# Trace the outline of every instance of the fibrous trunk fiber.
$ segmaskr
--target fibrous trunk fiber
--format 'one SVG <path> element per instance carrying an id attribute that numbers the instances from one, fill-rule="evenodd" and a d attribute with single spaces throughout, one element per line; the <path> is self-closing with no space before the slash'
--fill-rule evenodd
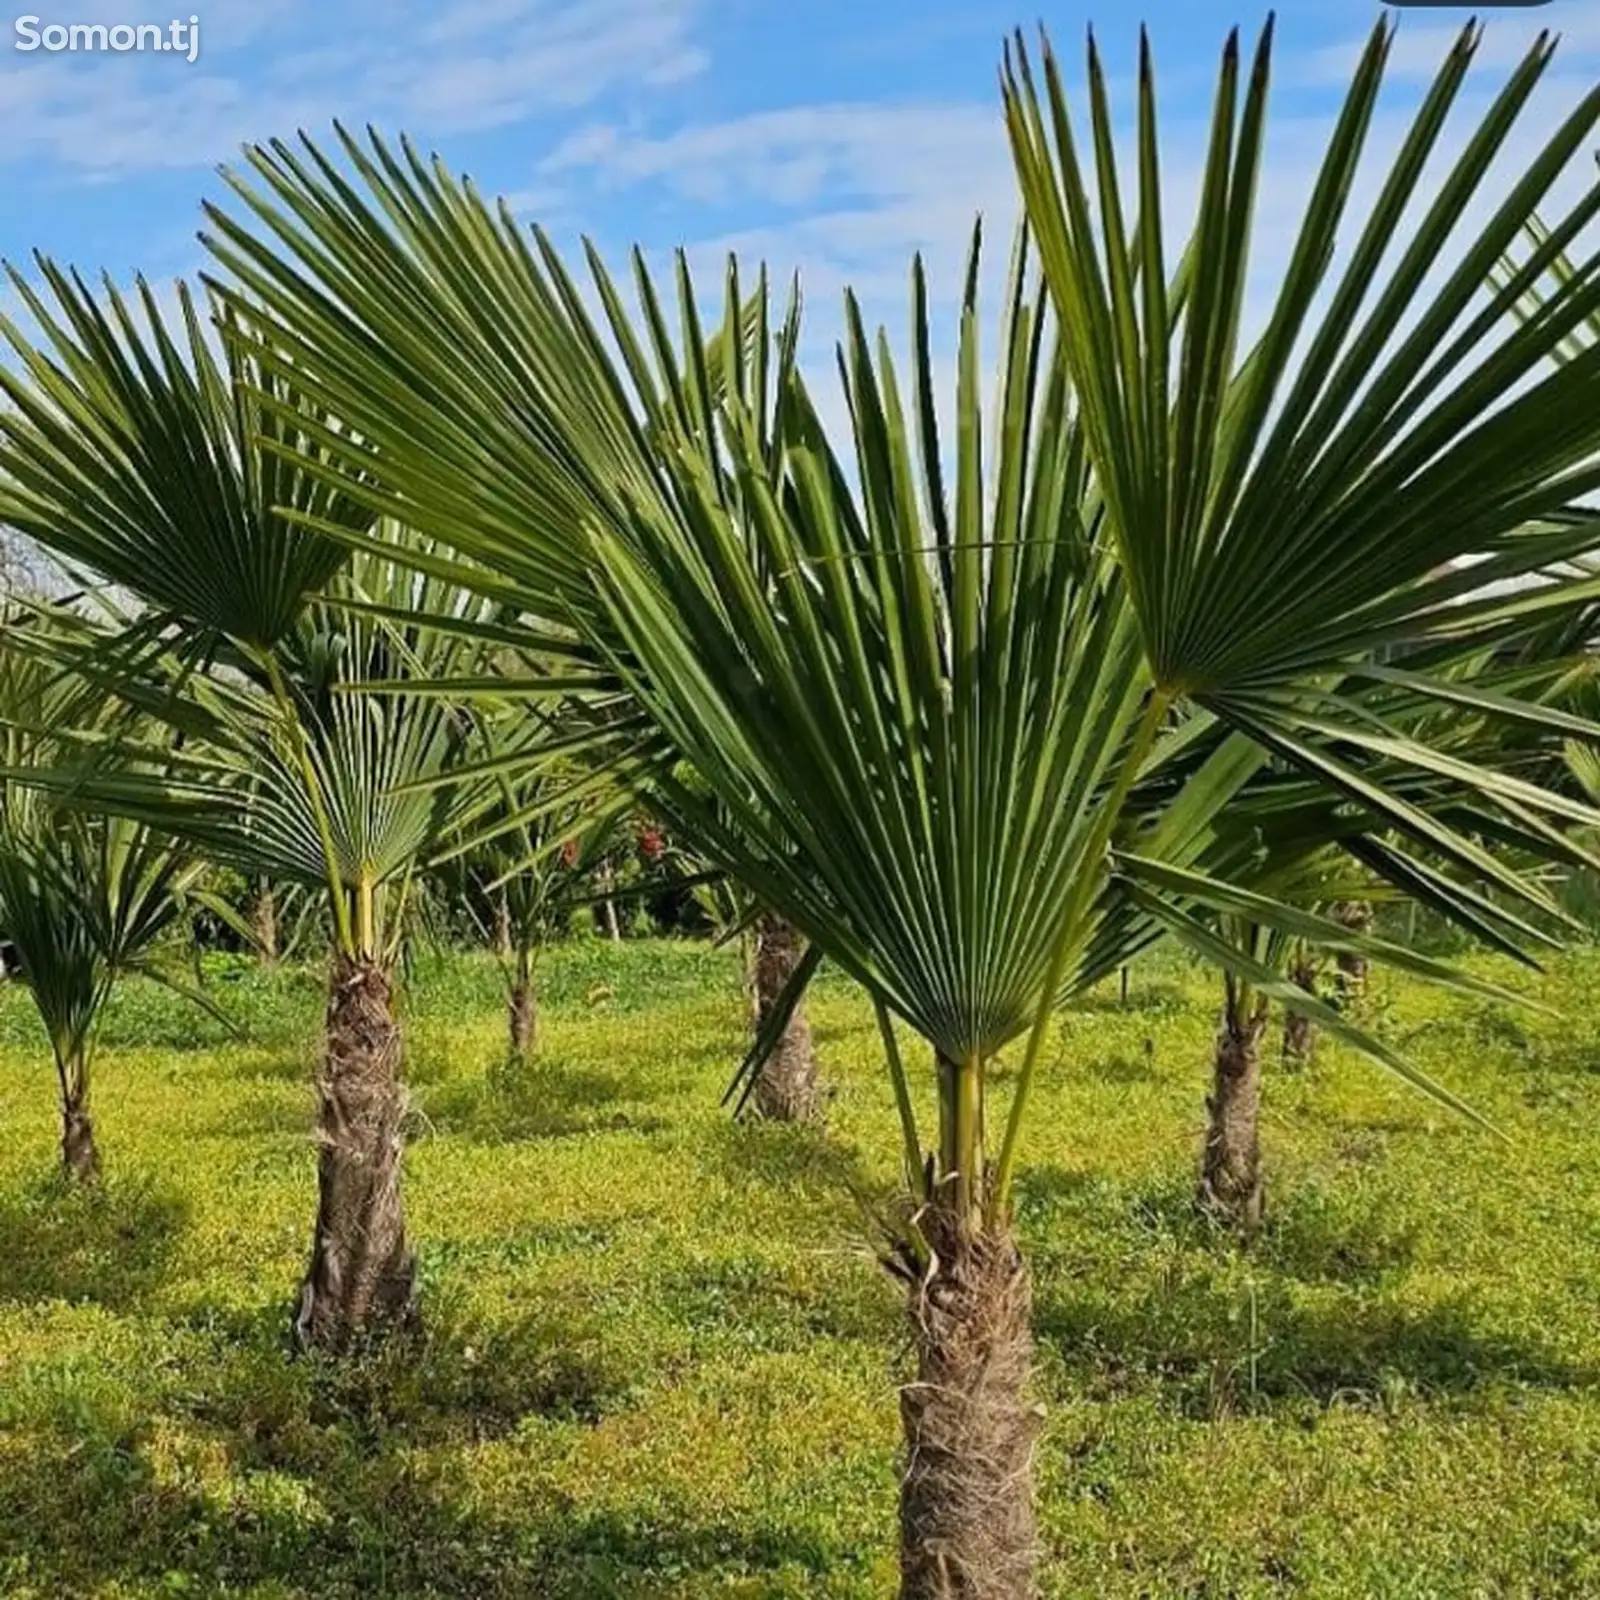
<path id="1" fill-rule="evenodd" d="M 92 1184 L 100 1179 L 100 1161 L 94 1135 L 92 1120 L 88 1110 L 86 1087 L 63 1088 L 62 1103 L 62 1153 L 63 1169 L 67 1177 L 78 1182 Z"/>
<path id="2" fill-rule="evenodd" d="M 1364 993 L 1368 981 L 1369 963 L 1364 955 L 1351 951 L 1341 951 L 1335 956 L 1342 996 L 1355 999 Z M 1333 909 L 1334 919 L 1352 932 L 1364 935 L 1370 932 L 1374 919 L 1372 904 L 1362 901 L 1346 901 L 1337 903 Z"/>
<path id="3" fill-rule="evenodd" d="M 389 973 L 378 963 L 338 955 L 330 976 L 323 1063 L 318 1076 L 319 1206 L 311 1262 L 301 1290 L 293 1331 L 300 1346 L 339 1354 L 365 1338 L 411 1325 L 415 1318 L 414 1258 L 407 1243 L 401 1187 L 402 1125 L 406 1102 L 400 1074 L 402 1045 Z"/>
<path id="4" fill-rule="evenodd" d="M 1314 1053 L 1315 1041 L 1315 1028 L 1310 1016 L 1290 1008 L 1285 1013 L 1283 1037 L 1283 1056 L 1285 1065 L 1292 1070 L 1308 1065 Z M 1317 966 L 1308 958 L 1302 957 L 1292 965 L 1289 974 L 1291 982 L 1311 996 L 1316 997 Z"/>
<path id="5" fill-rule="evenodd" d="M 771 1120 L 794 1122 L 815 1120 L 822 1112 L 822 1100 L 810 1028 L 802 998 L 791 1013 L 779 1042 L 761 1069 L 751 1095 L 756 1114 Z M 802 938 L 789 922 L 771 912 L 760 915 L 755 924 L 756 1027 L 759 1031 L 776 1006 L 804 952 Z"/>
<path id="6" fill-rule="evenodd" d="M 252 929 L 257 949 L 258 958 L 262 966 L 270 968 L 278 963 L 278 929 L 275 893 L 270 883 L 263 882 L 256 893 L 251 907 Z"/>
<path id="7" fill-rule="evenodd" d="M 533 980 L 531 965 L 526 952 L 519 952 L 516 976 L 511 992 L 508 1013 L 511 1054 L 518 1060 L 530 1059 L 537 1053 L 539 1045 L 540 1021 L 537 994 Z"/>
<path id="8" fill-rule="evenodd" d="M 1261 1095 L 1261 1041 L 1267 1018 L 1265 1005 L 1243 1014 L 1230 1002 L 1217 1036 L 1212 1093 L 1207 1102 L 1209 1116 L 1197 1200 L 1201 1208 L 1218 1219 L 1251 1233 L 1260 1225 L 1264 1199 L 1259 1142 L 1259 1118 Z"/>
<path id="9" fill-rule="evenodd" d="M 933 1265 L 911 1290 L 909 1309 L 917 1360 L 916 1380 L 900 1392 L 906 1455 L 900 1502 L 901 1600 L 1032 1600 L 1036 1593 L 1037 1534 L 1032 1492 L 1033 1451 L 1043 1413 L 1029 1395 L 1032 1359 L 1030 1274 L 1008 1228 L 976 1231 L 944 1210 L 931 1208 L 921 1218 Z"/>

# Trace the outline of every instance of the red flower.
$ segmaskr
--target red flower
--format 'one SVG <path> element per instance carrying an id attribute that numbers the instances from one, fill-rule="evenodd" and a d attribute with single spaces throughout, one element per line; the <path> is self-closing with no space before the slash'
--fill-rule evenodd
<path id="1" fill-rule="evenodd" d="M 648 861 L 658 861 L 664 852 L 666 842 L 663 832 L 653 824 L 645 824 L 638 830 L 637 841 L 641 853 Z"/>

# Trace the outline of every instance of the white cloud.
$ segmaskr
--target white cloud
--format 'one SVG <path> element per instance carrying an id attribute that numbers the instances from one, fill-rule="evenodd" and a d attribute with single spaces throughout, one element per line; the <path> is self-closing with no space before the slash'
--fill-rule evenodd
<path id="1" fill-rule="evenodd" d="M 937 104 L 805 103 L 663 130 L 629 118 L 629 95 L 643 82 L 667 82 L 703 69 L 707 60 L 695 29 L 700 0 L 471 0 L 412 16 L 410 28 L 371 0 L 356 0 L 338 37 L 327 30 L 271 61 L 272 94 L 229 74 L 231 49 L 262 49 L 265 8 L 238 0 L 206 8 L 207 37 L 226 41 L 196 69 L 151 63 L 133 95 L 106 96 L 100 74 L 126 63 L 36 63 L 0 72 L 0 119 L 17 131 L 9 150 L 48 154 L 92 172 L 209 162 L 230 155 L 240 140 L 342 117 L 353 124 L 375 117 L 414 130 L 424 147 L 439 136 L 607 102 L 607 115 L 578 127 L 529 172 L 512 205 L 565 233 L 574 220 L 592 225 L 596 197 L 641 201 L 632 222 L 651 249 L 683 243 L 707 303 L 720 294 L 725 253 L 738 252 L 747 282 L 764 259 L 780 283 L 798 270 L 808 299 L 806 358 L 821 400 L 836 394 L 830 359 L 844 286 L 856 289 L 869 324 L 884 323 L 900 348 L 908 319 L 910 255 L 922 251 L 931 277 L 941 369 L 954 351 L 954 313 L 974 214 L 985 215 L 989 328 L 1016 215 L 1015 187 L 997 95 Z M 1361 43 L 1294 54 L 1280 46 L 1256 228 L 1246 332 L 1261 325 L 1287 261 L 1334 120 L 1334 98 L 1322 91 L 1347 82 Z M 1555 21 L 1568 37 L 1502 161 L 1502 173 L 1521 165 L 1592 82 L 1584 73 L 1600 59 L 1600 14 L 1571 0 L 1534 12 L 1495 12 L 1441 151 L 1449 160 L 1540 26 Z M 1386 91 L 1348 214 L 1359 226 L 1388 172 L 1414 106 L 1459 29 L 1408 15 L 1399 27 Z M 1160 75 L 1169 258 L 1175 259 L 1198 193 L 1215 52 Z M 1585 151 L 1559 191 L 1568 201 L 1594 172 Z M 1125 134 L 1131 87 L 1107 62 Z M 1480 222 L 1504 185 L 1491 181 L 1470 215 Z M 614 265 L 633 237 L 603 240 Z M 1416 208 L 1397 232 L 1395 251 L 1411 237 Z"/>
<path id="2" fill-rule="evenodd" d="M 703 69 L 707 59 L 690 37 L 698 0 L 478 0 L 444 9 L 358 0 L 334 21 L 299 3 L 269 8 L 240 0 L 205 7 L 200 58 L 193 66 L 174 56 L 14 55 L 0 72 L 0 160 L 48 160 L 99 175 L 210 165 L 232 156 L 241 143 L 341 118 L 354 123 L 395 119 L 425 139 L 519 122 L 533 115 L 574 110 L 609 92 L 678 81 Z M 75 8 L 74 20 L 97 20 Z"/>
<path id="3" fill-rule="evenodd" d="M 1488 11 L 1478 19 L 1484 32 L 1474 58 L 1476 70 L 1517 66 L 1542 32 L 1558 36 L 1558 61 L 1568 65 L 1579 55 L 1600 50 L 1600 14 L 1588 0 L 1559 0 L 1556 4 Z M 1386 76 L 1391 81 L 1433 79 L 1463 31 L 1463 23 L 1419 17 L 1415 13 L 1401 17 L 1390 52 Z M 1348 84 L 1366 40 L 1364 35 L 1324 49 L 1308 52 L 1294 64 L 1292 81 L 1338 85 Z"/>
<path id="4" fill-rule="evenodd" d="M 806 365 L 833 427 L 844 423 L 829 353 L 842 325 L 838 299 L 846 284 L 856 289 L 869 324 L 884 323 L 899 353 L 908 320 L 911 252 L 924 252 L 932 281 L 940 378 L 948 380 L 955 343 L 954 312 L 973 215 L 986 217 L 985 366 L 993 356 L 998 294 L 1016 211 L 1014 181 L 999 106 L 993 101 L 939 105 L 803 105 L 664 131 L 646 131 L 612 119 L 575 130 L 537 170 L 539 185 L 659 201 L 674 238 L 642 212 L 649 245 L 684 244 L 706 303 L 720 294 L 724 255 L 735 251 L 748 284 L 760 259 L 782 280 L 797 270 L 807 294 Z M 1292 54 L 1280 48 L 1256 218 L 1244 337 L 1260 331 L 1275 299 L 1333 128 L 1339 96 L 1304 92 L 1309 85 L 1347 84 L 1359 44 L 1346 49 Z M 1436 285 L 1545 141 L 1593 84 L 1600 51 L 1600 17 L 1577 17 L 1569 35 L 1428 282 Z M 1419 101 L 1457 30 L 1406 20 L 1353 190 L 1329 282 L 1339 275 L 1395 161 Z M 1538 26 L 1504 27 L 1493 21 L 1419 190 L 1389 244 L 1380 282 L 1412 240 L 1422 215 Z M 1186 73 L 1177 95 L 1161 97 L 1167 259 L 1173 264 L 1193 221 L 1205 152 L 1211 83 Z M 1587 144 L 1578 151 L 1543 209 L 1552 216 L 1571 204 L 1596 177 Z M 1123 114 L 1132 107 L 1126 88 L 1114 98 Z M 733 228 L 728 219 L 754 213 L 757 221 Z M 1125 170 L 1124 197 L 1136 187 Z M 1122 150 L 1132 149 L 1125 120 Z"/>
<path id="5" fill-rule="evenodd" d="M 756 210 L 765 220 L 738 228 L 712 226 L 682 239 L 697 269 L 717 282 L 723 257 L 731 250 L 751 265 L 763 258 L 780 278 L 799 269 L 810 298 L 833 300 L 847 283 L 870 305 L 904 297 L 911 254 L 923 251 L 936 284 L 954 293 L 975 215 L 981 212 L 1003 250 L 1015 216 L 1014 183 L 999 110 L 967 104 L 898 107 L 844 104 L 775 110 L 650 138 L 632 135 L 615 125 L 593 125 L 570 136 L 540 167 L 540 180 L 615 191 L 636 187 L 670 195 L 707 219 Z"/>

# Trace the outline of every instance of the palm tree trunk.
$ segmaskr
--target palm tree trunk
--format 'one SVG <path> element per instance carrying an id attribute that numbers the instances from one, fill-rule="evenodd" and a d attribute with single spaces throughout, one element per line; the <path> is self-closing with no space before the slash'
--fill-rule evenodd
<path id="1" fill-rule="evenodd" d="M 1032 1490 L 1033 1453 L 1043 1411 L 1031 1401 L 1031 1275 L 1009 1229 L 977 1229 L 955 1208 L 937 1204 L 924 1211 L 921 1224 L 935 1266 L 911 1287 L 908 1307 L 917 1363 L 916 1379 L 900 1392 L 906 1463 L 900 1494 L 901 1600 L 1035 1600 L 1037 1536 Z"/>
<path id="2" fill-rule="evenodd" d="M 1285 1012 L 1282 1051 L 1285 1068 L 1296 1070 L 1309 1064 L 1314 1054 L 1315 1042 L 1315 1027 L 1309 1016 L 1290 1008 Z M 1291 982 L 1311 996 L 1316 996 L 1317 967 L 1309 952 L 1302 950 L 1296 957 L 1288 974 Z"/>
<path id="3" fill-rule="evenodd" d="M 1259 1115 L 1261 1095 L 1261 1040 L 1268 1016 L 1265 1000 L 1250 1003 L 1239 986 L 1229 979 L 1227 1001 L 1215 1048 L 1213 1091 L 1207 1102 L 1209 1121 L 1203 1152 L 1197 1203 L 1203 1211 L 1248 1233 L 1259 1226 L 1264 1200 L 1259 1143 Z"/>
<path id="4" fill-rule="evenodd" d="M 330 975 L 324 1058 L 318 1077 L 319 1205 L 312 1255 L 294 1322 L 294 1337 L 301 1348 L 340 1353 L 364 1337 L 410 1326 L 415 1320 L 414 1258 L 407 1242 L 401 1188 L 402 1122 L 406 1101 L 401 1079 L 402 1036 L 394 1013 L 390 975 L 378 962 L 336 954 Z"/>
<path id="5" fill-rule="evenodd" d="M 605 893 L 602 903 L 602 916 L 608 938 L 614 943 L 621 942 L 622 935 L 615 902 L 610 893 L 616 878 L 609 858 L 601 862 L 600 873 L 600 881 L 602 889 Z"/>
<path id="6" fill-rule="evenodd" d="M 538 1053 L 540 1033 L 540 1017 L 529 952 L 520 950 L 517 957 L 516 977 L 511 992 L 508 1011 L 510 1046 L 513 1057 L 520 1061 L 528 1060 Z"/>
<path id="7" fill-rule="evenodd" d="M 101 1166 L 88 1104 L 89 1081 L 86 1060 L 81 1052 L 76 1052 L 64 1063 L 58 1062 L 61 1095 L 63 1172 L 68 1179 L 83 1184 L 97 1184 L 100 1178 Z"/>
<path id="8" fill-rule="evenodd" d="M 761 1007 L 755 959 L 756 946 L 748 931 L 740 930 L 739 943 L 742 991 L 749 1026 L 752 1032 L 759 1030 L 761 1019 Z"/>
<path id="9" fill-rule="evenodd" d="M 1340 978 L 1341 997 L 1352 999 L 1359 997 L 1366 989 L 1369 967 L 1367 957 L 1354 952 L 1342 951 L 1337 954 L 1336 963 Z M 1370 903 L 1359 901 L 1345 901 L 1334 905 L 1333 918 L 1346 928 L 1358 934 L 1369 932 L 1374 919 L 1373 908 Z"/>
<path id="10" fill-rule="evenodd" d="M 761 1069 L 753 1089 L 752 1098 L 757 1115 L 774 1121 L 801 1122 L 813 1120 L 821 1114 L 822 1101 L 811 1034 L 803 1000 L 792 1011 L 778 1044 Z M 804 952 L 801 937 L 791 924 L 772 912 L 764 912 L 755 922 L 756 1025 L 758 1030 L 772 1013 Z"/>
<path id="11" fill-rule="evenodd" d="M 276 966 L 278 959 L 278 930 L 274 889 L 269 881 L 263 879 L 251 905 L 251 923 L 261 966 L 269 969 Z"/>

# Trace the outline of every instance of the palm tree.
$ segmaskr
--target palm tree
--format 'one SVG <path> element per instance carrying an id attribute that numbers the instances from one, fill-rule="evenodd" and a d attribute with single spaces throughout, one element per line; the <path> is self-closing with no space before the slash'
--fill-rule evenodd
<path id="1" fill-rule="evenodd" d="M 293 1322 L 299 1343 L 332 1351 L 414 1317 L 414 1269 L 400 1190 L 404 1096 L 393 978 L 413 871 L 454 824 L 456 799 L 441 785 L 472 750 L 472 722 L 429 689 L 431 678 L 473 673 L 494 633 L 487 606 L 369 553 L 352 567 L 345 547 L 294 520 L 304 514 L 329 531 L 369 528 L 370 512 L 317 474 L 310 407 L 232 342 L 218 362 L 186 291 L 179 289 L 183 331 L 171 333 L 142 285 L 143 321 L 109 283 L 99 299 L 80 281 L 41 261 L 53 309 L 18 275 L 14 280 L 44 336 L 37 346 L 10 323 L 4 328 L 23 370 L 0 369 L 0 385 L 14 408 L 0 419 L 0 520 L 141 599 L 145 608 L 127 628 L 29 641 L 97 689 L 181 736 L 183 747 L 159 774 L 138 766 L 54 777 L 62 799 L 158 828 L 251 875 L 267 874 L 326 893 L 333 921 L 324 1052 L 317 1074 L 319 1202 L 311 1256 Z M 131 734 L 121 744 L 142 762 L 149 754 Z M 427 628 L 390 619 L 426 610 Z M 385 528 L 390 550 L 405 535 Z"/>
<path id="2" fill-rule="evenodd" d="M 138 672 L 105 666 L 123 640 L 100 639 L 71 657 L 75 671 L 154 721 L 166 721 L 188 741 L 158 782 L 117 772 L 61 775 L 63 799 L 144 821 L 187 839 L 213 859 L 254 875 L 265 871 L 327 899 L 333 932 L 323 1054 L 317 1074 L 319 1204 L 309 1265 L 292 1325 L 300 1345 L 340 1353 L 365 1336 L 415 1321 L 414 1257 L 407 1237 L 401 1183 L 406 1098 L 395 984 L 415 878 L 476 797 L 473 784 L 452 782 L 478 750 L 477 724 L 432 690 L 435 679 L 472 672 L 480 647 L 435 625 L 451 616 L 452 598 L 438 584 L 365 553 L 330 581 L 261 665 L 219 640 L 206 673 L 193 673 L 174 652 L 145 650 Z M 395 623 L 392 616 L 427 611 L 436 621 L 425 629 Z"/>
<path id="3" fill-rule="evenodd" d="M 90 1109 L 90 1071 L 98 1023 L 118 979 L 136 972 L 168 985 L 220 1016 L 204 997 L 178 983 L 158 964 L 158 946 L 183 922 L 188 897 L 204 865 L 141 825 L 119 818 L 54 815 L 43 804 L 25 819 L 9 805 L 0 828 L 0 926 L 17 955 L 24 980 L 49 1037 L 60 1089 L 63 1170 L 71 1179 L 97 1181 L 101 1168 Z"/>
<path id="4" fill-rule="evenodd" d="M 1196 915 L 1223 951 L 1222 1003 L 1211 1068 L 1196 1204 L 1203 1214 L 1250 1237 L 1261 1225 L 1265 1201 L 1260 1138 L 1260 1112 L 1263 1089 L 1263 1043 L 1270 1015 L 1269 995 L 1239 971 L 1245 961 L 1281 982 L 1284 1015 L 1284 1065 L 1293 1068 L 1309 1059 L 1314 1026 L 1316 964 L 1321 957 L 1386 961 L 1435 983 L 1486 993 L 1485 987 L 1406 949 L 1349 927 L 1336 915 L 1339 907 L 1356 896 L 1367 902 L 1394 893 L 1356 854 L 1372 845 L 1363 813 L 1279 763 L 1264 765 L 1217 816 L 1198 862 L 1209 875 L 1272 898 L 1278 908 L 1269 922 L 1258 919 L 1248 898 L 1229 908 L 1198 909 Z M 1480 735 L 1475 753 L 1485 768 L 1493 766 L 1498 749 Z M 1449 794 L 1434 792 L 1429 797 L 1434 814 L 1448 814 Z M 1398 770 L 1389 779 L 1416 796 L 1418 785 Z M 1499 944 L 1532 965 L 1532 958 L 1509 939 Z M 1454 819 L 1469 827 L 1474 819 L 1467 814 Z"/>
<path id="5" fill-rule="evenodd" d="M 753 986 L 755 1001 L 754 1025 L 758 1039 L 770 1023 L 777 1036 L 754 1073 L 749 1102 L 758 1116 L 772 1121 L 805 1123 L 821 1118 L 824 1104 L 812 1036 L 803 996 L 799 996 L 778 1021 L 783 996 L 804 960 L 804 940 L 798 929 L 779 913 L 762 908 L 753 923 Z"/>
<path id="6" fill-rule="evenodd" d="M 1211 1069 L 1211 1088 L 1206 1100 L 1207 1124 L 1202 1144 L 1196 1204 L 1203 1214 L 1250 1237 L 1262 1224 L 1266 1198 L 1260 1140 L 1260 1115 L 1263 1087 L 1263 1042 L 1270 1015 L 1270 996 L 1233 970 L 1223 970 L 1222 1004 Z M 1315 996 L 1303 976 L 1317 946 L 1313 936 L 1295 935 L 1244 916 L 1222 913 L 1205 919 L 1219 937 L 1241 956 L 1285 979 L 1285 1054 L 1287 1063 L 1290 1039 L 1308 1040 L 1312 1026 L 1308 1011 L 1294 1009 L 1293 989 Z M 1301 884 L 1272 883 L 1275 895 L 1299 903 Z M 1289 1023 L 1300 1022 L 1303 1031 L 1291 1036 Z M 1386 949 L 1375 941 L 1360 948 Z M 1302 1043 L 1301 1061 L 1310 1048 Z"/>
<path id="7" fill-rule="evenodd" d="M 102 1171 L 90 1107 L 91 1065 L 99 1022 L 119 978 L 137 972 L 174 989 L 219 1016 L 210 1002 L 172 977 L 159 960 L 159 947 L 181 924 L 192 901 L 223 911 L 198 886 L 205 863 L 140 824 L 119 818 L 86 817 L 65 809 L 25 781 L 27 768 L 62 759 L 61 743 L 71 744 L 99 720 L 71 682 L 19 648 L 16 639 L 45 625 L 40 617 L 21 611 L 6 622 L 7 642 L 0 646 L 0 743 L 5 768 L 0 778 L 0 933 L 10 943 L 52 1049 L 60 1094 L 62 1170 L 69 1179 L 95 1183 Z"/>
<path id="8" fill-rule="evenodd" d="M 582 888 L 591 880 L 595 863 L 609 843 L 619 798 L 579 776 L 545 765 L 515 785 L 502 777 L 495 802 L 464 826 L 466 837 L 449 845 L 433 869 L 448 894 L 470 907 L 475 897 L 494 906 L 495 952 L 506 978 L 508 1039 L 511 1059 L 524 1063 L 536 1057 L 542 1040 L 536 969 L 545 947 L 577 905 L 589 905 Z"/>
<path id="9" fill-rule="evenodd" d="M 1562 124 L 1426 300 L 1419 293 L 1549 56 L 1542 44 L 1519 69 L 1396 265 L 1381 260 L 1474 50 L 1465 33 L 1420 112 L 1317 319 L 1392 32 L 1381 26 L 1363 55 L 1263 338 L 1237 349 L 1271 47 L 1264 36 L 1241 103 L 1237 46 L 1228 45 L 1192 250 L 1168 279 L 1149 58 L 1141 70 L 1137 161 L 1119 165 L 1097 57 L 1089 63 L 1095 194 L 1081 172 L 1056 63 L 1046 50 L 1043 103 L 1020 50 L 1006 76 L 1006 114 L 1044 289 L 1020 249 L 1008 296 L 992 452 L 982 451 L 975 272 L 968 278 L 949 459 L 933 387 L 925 284 L 916 270 L 909 388 L 848 303 L 842 366 L 852 430 L 848 460 L 828 436 L 794 359 L 795 311 L 775 341 L 738 337 L 745 300 L 731 263 L 719 360 L 707 359 L 700 312 L 681 261 L 678 342 L 641 267 L 641 325 L 593 261 L 612 356 L 554 250 L 416 155 L 344 141 L 354 182 L 317 151 L 255 150 L 237 192 L 269 239 L 215 210 L 211 243 L 238 304 L 272 330 L 259 352 L 359 432 L 315 435 L 364 479 L 351 491 L 455 546 L 448 574 L 585 638 L 718 803 L 667 777 L 655 802 L 673 827 L 744 881 L 874 997 L 900 1117 L 908 1199 L 883 1248 L 905 1285 L 918 1377 L 903 1391 L 902 1594 L 913 1598 L 1034 1593 L 1030 1284 L 1010 1210 L 1030 1096 L 1058 1005 L 1163 930 L 1280 1000 L 1283 980 L 1212 937 L 1193 909 L 1248 910 L 1262 924 L 1294 926 L 1289 909 L 1192 869 L 1193 843 L 1265 750 L 1368 811 L 1407 843 L 1385 859 L 1399 873 L 1418 844 L 1511 897 L 1547 905 L 1540 888 L 1383 778 L 1385 763 L 1429 773 L 1511 826 L 1555 827 L 1590 810 L 1370 725 L 1358 689 L 1379 646 L 1494 628 L 1521 606 L 1556 608 L 1569 596 L 1471 599 L 1444 560 L 1483 554 L 1472 587 L 1594 546 L 1594 519 L 1574 506 L 1600 479 L 1596 360 L 1527 381 L 1551 341 L 1600 299 L 1593 281 L 1572 285 L 1554 316 L 1482 353 L 1510 305 L 1469 310 L 1483 271 L 1600 118 L 1594 95 Z M 1196 721 L 1228 731 L 1215 756 L 1154 816 L 1147 790 Z M 912 1078 L 896 1021 L 930 1047 L 932 1074 Z M 1142 227 L 1127 235 L 1117 184 L 1136 171 Z M 1424 665 L 1383 670 L 1452 707 Z M 1001 1052 L 1017 1046 L 1009 1103 L 995 1086 Z M 1542 709 L 1511 700 L 1496 715 L 1538 721 Z M 1561 228 L 1600 209 L 1588 194 Z"/>
<path id="10" fill-rule="evenodd" d="M 827 1089 L 821 1080 L 803 992 L 816 964 L 805 965 L 805 938 L 780 914 L 757 903 L 737 881 L 713 869 L 708 882 L 699 883 L 695 893 L 719 943 L 737 935 L 752 1044 L 726 1097 L 765 1121 L 815 1124 L 825 1116 Z"/>
<path id="11" fill-rule="evenodd" d="M 1214 814 L 1189 864 L 1232 886 L 1223 896 L 1193 910 L 1222 972 L 1223 1002 L 1212 1062 L 1196 1203 L 1202 1213 L 1250 1236 L 1261 1224 L 1265 1200 L 1260 1138 L 1264 1038 L 1270 1012 L 1270 993 L 1248 974 L 1270 978 L 1284 1004 L 1286 1045 L 1297 1037 L 1308 1055 L 1314 1017 L 1322 1008 L 1307 974 L 1322 953 L 1382 962 L 1442 986 L 1515 1004 L 1516 996 L 1337 919 L 1337 907 L 1356 897 L 1366 902 L 1396 897 L 1396 892 L 1362 857 L 1383 861 L 1384 840 L 1367 834 L 1368 818 L 1319 785 L 1276 763 L 1263 763 L 1227 806 Z M 1467 751 L 1485 772 L 1501 770 L 1508 752 L 1501 729 L 1462 719 L 1434 732 L 1434 750 Z M 1536 968 L 1526 945 L 1550 944 L 1549 936 L 1514 922 L 1502 933 L 1447 898 L 1435 896 L 1443 915 L 1476 937 Z M 1426 796 L 1431 814 L 1468 831 L 1483 820 L 1461 797 L 1397 768 L 1385 776 L 1414 803 Z M 1216 730 L 1170 764 L 1169 784 L 1182 783 L 1217 750 Z M 1401 728 L 1417 722 L 1418 709 L 1394 695 L 1364 700 L 1369 715 L 1382 710 Z M 1517 841 L 1531 865 L 1549 856 L 1552 841 L 1526 830 Z M 1333 1031 L 1361 1046 L 1361 1036 L 1340 1024 Z"/>

